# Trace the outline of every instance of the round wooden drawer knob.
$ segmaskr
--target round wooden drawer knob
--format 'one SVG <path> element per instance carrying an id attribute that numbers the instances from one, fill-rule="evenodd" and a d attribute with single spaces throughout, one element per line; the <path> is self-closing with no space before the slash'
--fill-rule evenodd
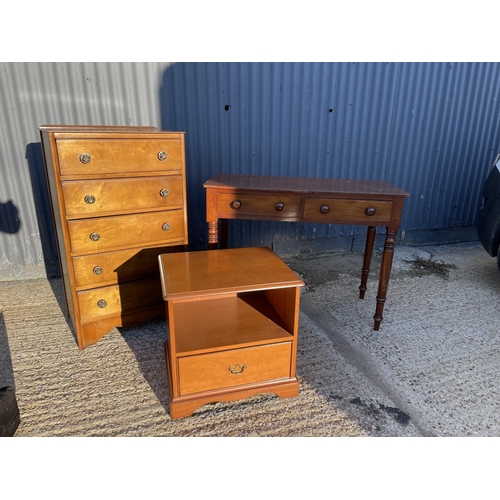
<path id="1" fill-rule="evenodd" d="M 230 203 L 230 207 L 234 209 L 239 209 L 241 206 L 241 202 L 239 200 L 235 200 Z"/>
<path id="2" fill-rule="evenodd" d="M 329 212 L 329 207 L 326 205 L 324 205 L 320 207 L 320 209 L 321 213 L 326 214 Z"/>
<path id="3" fill-rule="evenodd" d="M 375 215 L 376 211 L 377 210 L 373 207 L 369 207 L 366 209 L 366 213 L 368 216 L 372 216 Z"/>
<path id="4" fill-rule="evenodd" d="M 277 211 L 282 211 L 284 208 L 284 204 L 280 202 L 276 203 L 275 207 Z"/>

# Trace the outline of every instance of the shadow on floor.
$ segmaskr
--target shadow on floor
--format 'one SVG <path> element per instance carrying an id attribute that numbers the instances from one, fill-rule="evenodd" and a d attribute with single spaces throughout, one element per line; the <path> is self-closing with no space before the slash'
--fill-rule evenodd
<path id="1" fill-rule="evenodd" d="M 122 327 L 118 329 L 137 361 L 139 369 L 142 374 L 154 393 L 156 397 L 167 413 L 169 413 L 169 403 L 166 372 L 166 368 L 164 348 L 164 343 L 167 337 L 167 326 L 164 319 L 159 318 L 143 324 L 131 327 Z"/>
<path id="2" fill-rule="evenodd" d="M 15 384 L 12 361 L 11 357 L 6 326 L 3 313 L 0 310 L 0 387 L 10 386 L 15 388 Z"/>

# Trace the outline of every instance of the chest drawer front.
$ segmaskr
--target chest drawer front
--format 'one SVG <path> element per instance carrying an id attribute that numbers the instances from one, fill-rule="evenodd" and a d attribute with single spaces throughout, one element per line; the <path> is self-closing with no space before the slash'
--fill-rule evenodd
<path id="1" fill-rule="evenodd" d="M 59 139 L 57 143 L 60 172 L 62 176 L 79 176 L 105 174 L 128 173 L 155 172 L 177 170 L 181 170 L 183 163 L 183 151 L 180 139 L 158 138 L 145 139 L 137 138 L 127 139 Z"/>
<path id="2" fill-rule="evenodd" d="M 74 220 L 68 222 L 69 237 L 72 251 L 74 255 L 120 249 L 133 246 L 151 246 L 157 244 L 164 244 L 177 242 L 187 244 L 187 235 L 185 229 L 185 219 L 183 210 L 166 211 L 127 215 L 104 217 L 90 219 Z"/>
<path id="3" fill-rule="evenodd" d="M 224 215 L 229 217 L 248 216 L 295 218 L 299 216 L 300 202 L 300 197 L 272 195 L 240 195 L 236 193 L 224 193 L 217 196 L 217 209 L 221 217 Z"/>
<path id="4" fill-rule="evenodd" d="M 350 200 L 342 200 L 323 198 L 306 198 L 305 202 L 304 215 L 305 219 L 321 222 L 329 222 L 338 224 L 347 223 L 357 223 L 369 225 L 372 224 L 382 224 L 389 223 L 391 217 L 392 201 Z"/>
<path id="5" fill-rule="evenodd" d="M 105 213 L 128 212 L 174 207 L 182 207 L 184 202 L 183 183 L 183 177 L 179 175 L 168 176 L 97 180 L 68 181 L 62 183 L 67 218 L 78 216 L 95 216 Z"/>
<path id="6" fill-rule="evenodd" d="M 292 347 L 291 341 L 277 344 L 247 348 L 237 349 L 229 351 L 179 358 L 178 363 L 179 368 L 180 394 L 185 395 L 209 390 L 233 387 L 253 383 L 290 378 L 291 351 Z"/>
<path id="7" fill-rule="evenodd" d="M 155 277 L 159 275 L 158 255 L 169 252 L 173 250 L 180 251 L 180 248 L 174 247 L 153 247 L 153 248 L 121 250 L 113 252 L 106 252 L 76 257 L 72 259 L 75 278 L 75 284 L 77 288 L 96 286 L 101 286 L 104 284 L 115 284 L 140 279 Z"/>
<path id="8" fill-rule="evenodd" d="M 163 302 L 160 280 L 158 279 L 145 280 L 119 285 L 114 285 L 78 292 L 77 295 L 80 311 L 80 315 L 82 323 L 93 321 L 102 317 L 125 315 L 135 311 L 148 309 L 154 307 Z"/>

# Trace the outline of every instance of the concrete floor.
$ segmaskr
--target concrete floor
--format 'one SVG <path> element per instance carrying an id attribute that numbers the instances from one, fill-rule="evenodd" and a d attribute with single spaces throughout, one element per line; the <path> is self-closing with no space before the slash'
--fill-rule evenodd
<path id="1" fill-rule="evenodd" d="M 281 256 L 307 283 L 301 299 L 297 372 L 301 385 L 298 398 L 283 399 L 265 395 L 241 401 L 206 405 L 189 418 L 173 421 L 169 418 L 163 347 L 167 327 L 162 319 L 127 329 L 114 329 L 97 344 L 79 352 L 65 316 L 61 279 L 0 282 L 0 372 L 4 385 L 15 385 L 22 418 L 18 436 L 357 436 L 388 437 L 445 436 L 500 436 L 500 314 L 500 276 L 496 263 L 477 242 L 433 247 L 397 247 L 380 331 L 372 330 L 381 250 L 375 251 L 365 299 L 360 301 L 358 291 L 363 255 L 354 251 L 316 255 Z"/>
<path id="2" fill-rule="evenodd" d="M 374 385 L 390 398 L 401 412 L 399 417 L 413 423 L 422 436 L 500 436 L 500 275 L 495 260 L 486 253 L 479 243 L 461 244 L 418 248 L 400 247 L 396 249 L 382 325 L 378 333 L 372 329 L 380 259 L 375 254 L 365 299 L 359 301 L 358 292 L 362 255 L 353 253 L 293 257 L 286 259 L 291 268 L 302 276 L 308 287 L 301 303 L 301 311 L 323 330 L 336 349 Z"/>

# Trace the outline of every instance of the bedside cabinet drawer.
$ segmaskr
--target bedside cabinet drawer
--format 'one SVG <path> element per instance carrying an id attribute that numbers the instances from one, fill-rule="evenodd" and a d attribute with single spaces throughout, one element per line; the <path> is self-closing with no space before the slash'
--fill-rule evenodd
<path id="1" fill-rule="evenodd" d="M 131 246 L 145 246 L 173 242 L 179 240 L 179 244 L 185 243 L 185 219 L 183 210 L 172 210 L 170 211 L 154 212 L 130 215 L 113 216 L 69 221 L 68 226 L 71 249 L 73 254 L 95 253 L 107 250 L 119 249 Z"/>
<path id="2" fill-rule="evenodd" d="M 136 139 L 132 138 L 126 139 L 118 139 L 108 138 L 104 139 L 57 139 L 58 156 L 61 176 L 83 176 L 87 175 L 150 172 L 181 170 L 183 163 L 183 151 L 181 141 L 177 139 L 167 139 L 147 138 Z"/>
<path id="3" fill-rule="evenodd" d="M 255 216 L 270 217 L 296 218 L 299 214 L 300 204 L 300 197 L 286 196 L 244 195 L 235 194 L 219 194 L 217 198 L 217 209 L 220 214 L 227 214 L 230 216 L 244 216 L 251 215 Z"/>
<path id="4" fill-rule="evenodd" d="M 145 177 L 117 179 L 97 180 L 67 181 L 62 183 L 63 193 L 67 218 L 72 218 L 76 216 L 94 216 L 108 213 L 142 211 L 153 209 L 167 209 L 171 207 L 182 207 L 184 202 L 183 185 L 183 177 L 179 175 L 171 176 Z"/>
<path id="5" fill-rule="evenodd" d="M 139 310 L 143 310 L 155 307 L 163 302 L 160 279 L 143 280 L 119 285 L 114 285 L 78 292 L 77 297 L 80 310 L 80 315 L 82 323 L 93 321 L 97 319 L 109 316 L 116 316 L 125 315 Z"/>
<path id="6" fill-rule="evenodd" d="M 306 198 L 305 203 L 304 218 L 315 221 L 327 223 L 330 221 L 337 224 L 346 223 L 361 223 L 370 225 L 370 222 L 375 223 L 389 223 L 391 219 L 392 202 L 388 201 L 371 201 L 327 199 L 315 198 Z"/>
<path id="7" fill-rule="evenodd" d="M 228 351 L 178 358 L 180 389 L 180 394 L 185 395 L 209 390 L 233 387 L 248 384 L 288 378 L 290 374 L 290 367 L 292 347 L 291 341 L 277 344 L 247 348 L 237 349 Z"/>

